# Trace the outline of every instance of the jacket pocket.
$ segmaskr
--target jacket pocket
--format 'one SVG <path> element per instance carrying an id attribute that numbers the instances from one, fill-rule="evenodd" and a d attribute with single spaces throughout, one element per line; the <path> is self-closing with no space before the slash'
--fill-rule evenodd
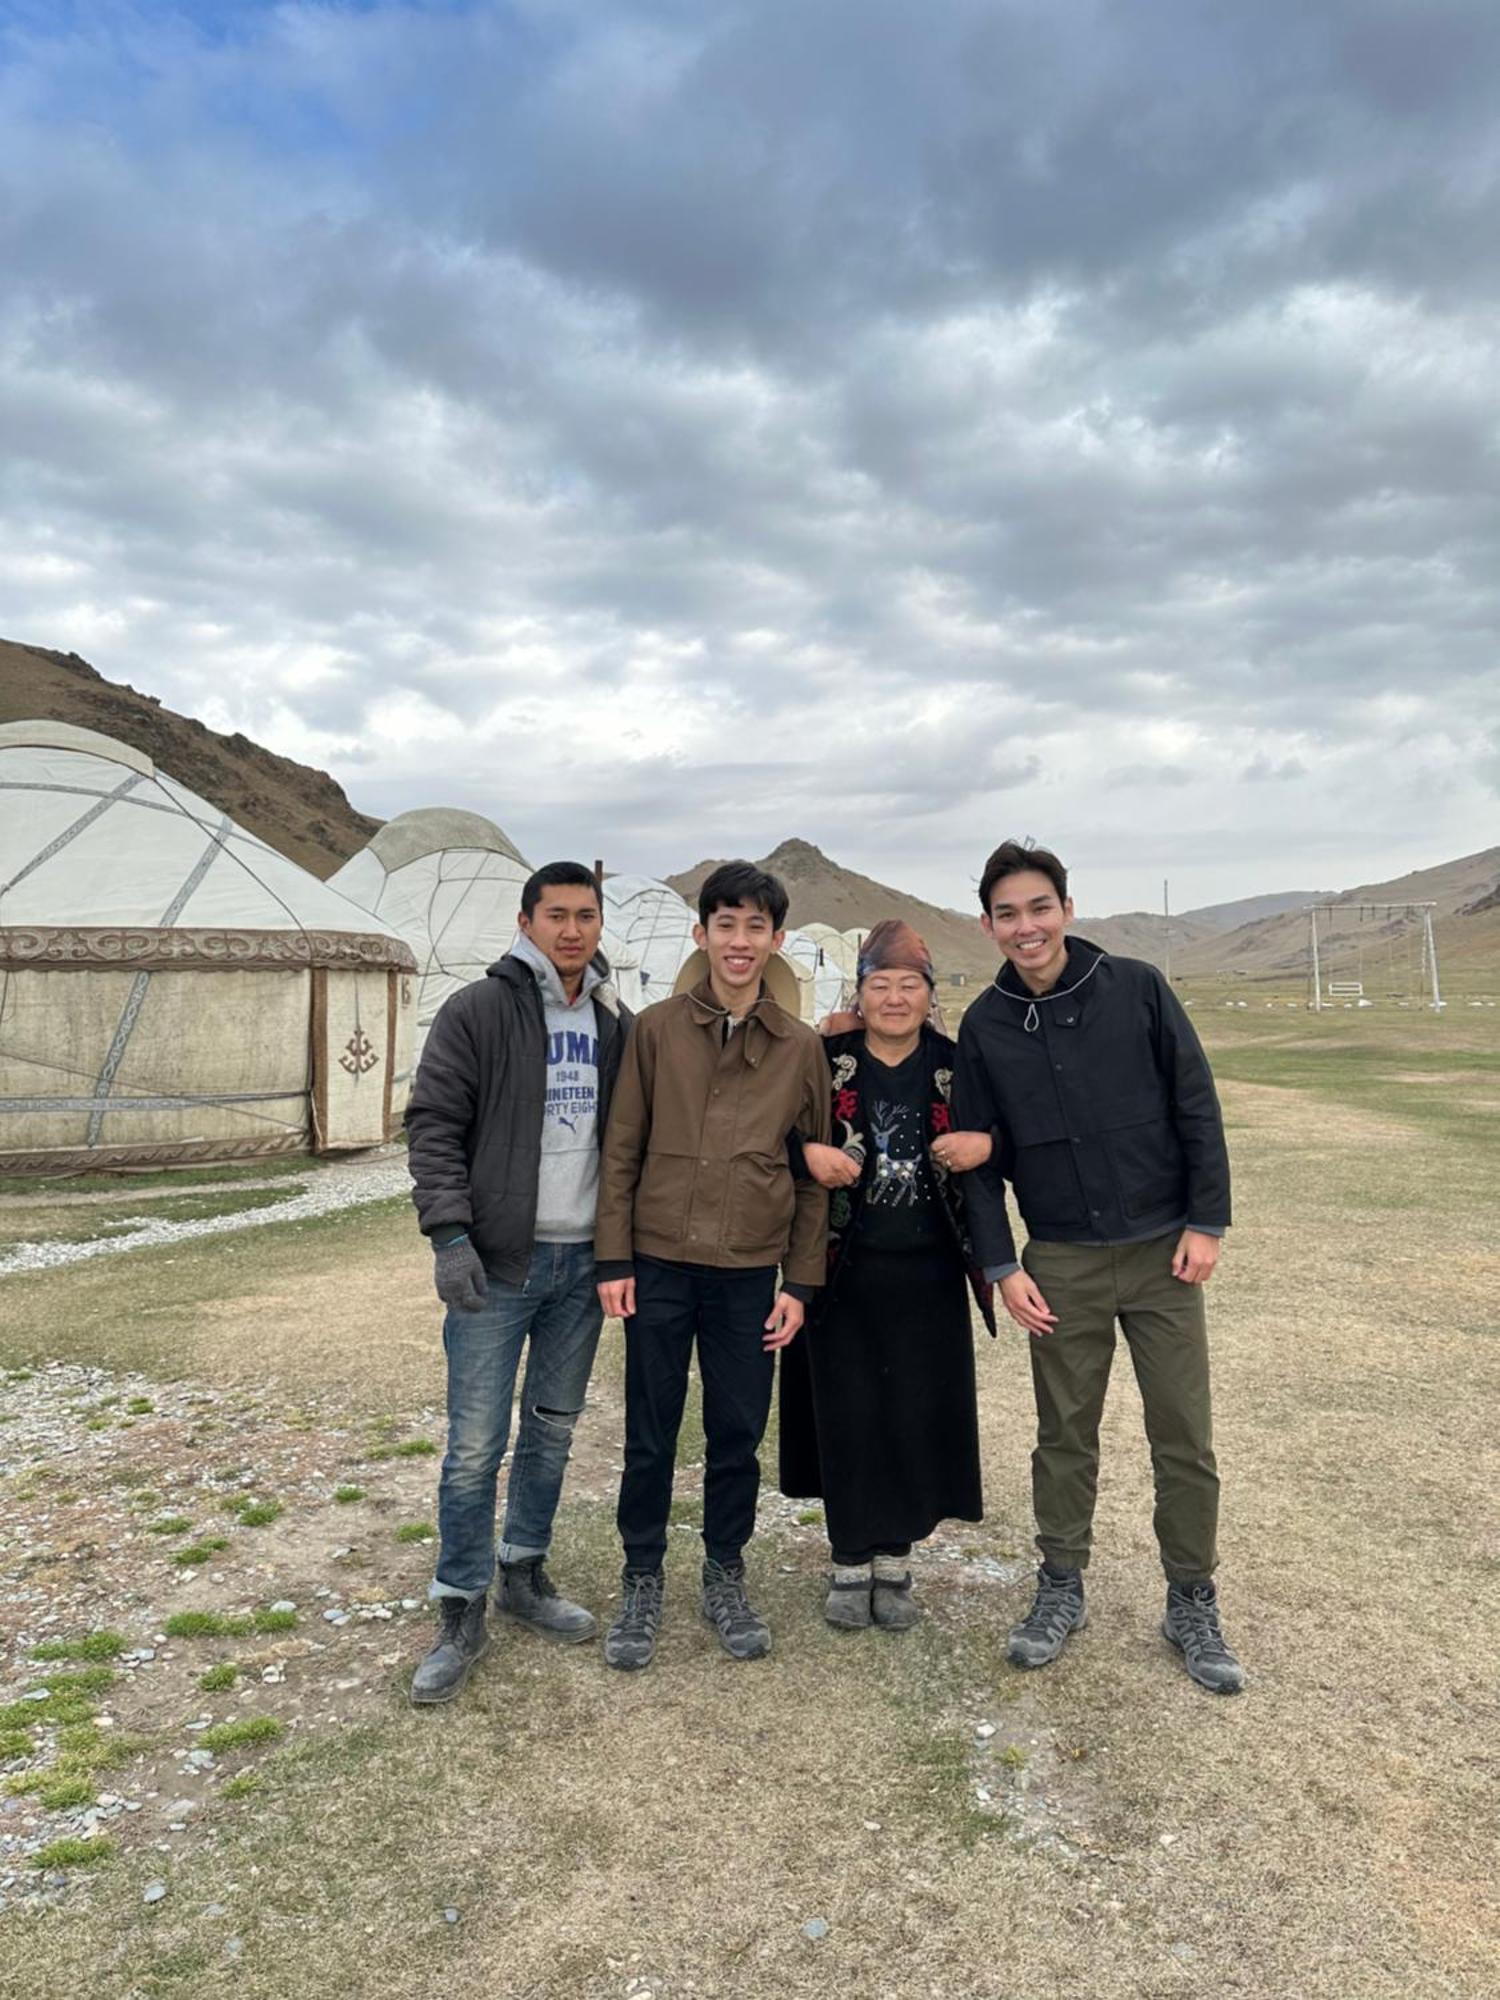
<path id="1" fill-rule="evenodd" d="M 1167 1120 L 1158 1117 L 1114 1129 L 1105 1135 L 1122 1208 L 1129 1218 L 1143 1218 L 1185 1205 L 1185 1168 L 1175 1131 Z"/>
<path id="2" fill-rule="evenodd" d="M 731 1252 L 782 1251 L 788 1242 L 795 1204 L 794 1188 L 784 1151 L 779 1154 L 742 1154 L 733 1159 L 725 1220 L 725 1249 Z"/>
<path id="3" fill-rule="evenodd" d="M 1088 1218 L 1075 1164 L 1073 1144 L 1069 1139 L 1024 1147 L 1017 1154 L 1014 1185 L 1027 1227 L 1083 1224 Z"/>
<path id="4" fill-rule="evenodd" d="M 635 1233 L 673 1241 L 681 1240 L 685 1233 L 695 1165 L 695 1156 L 652 1149 L 648 1152 L 634 1201 L 633 1224 Z"/>

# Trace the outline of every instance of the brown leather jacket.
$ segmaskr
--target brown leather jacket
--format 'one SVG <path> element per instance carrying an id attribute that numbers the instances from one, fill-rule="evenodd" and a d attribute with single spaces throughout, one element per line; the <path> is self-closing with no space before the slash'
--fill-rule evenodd
<path id="1" fill-rule="evenodd" d="M 782 1264 L 784 1281 L 803 1293 L 823 1283 L 828 1195 L 809 1180 L 793 1181 L 785 1144 L 790 1131 L 826 1144 L 830 1130 L 828 1071 L 818 1035 L 783 1011 L 765 991 L 740 1026 L 724 1038 L 725 1013 L 706 981 L 692 992 L 655 1003 L 640 1014 L 623 1053 L 603 1148 L 595 1242 L 597 1273 L 601 1281 L 628 1275 L 635 1255 L 736 1269 Z"/>

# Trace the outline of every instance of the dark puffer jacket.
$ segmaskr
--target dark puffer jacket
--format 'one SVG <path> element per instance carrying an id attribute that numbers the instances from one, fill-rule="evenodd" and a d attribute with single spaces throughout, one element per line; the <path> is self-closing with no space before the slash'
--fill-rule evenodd
<path id="1" fill-rule="evenodd" d="M 542 998 L 532 969 L 508 954 L 489 967 L 487 977 L 459 990 L 439 1010 L 426 1041 L 405 1119 L 414 1199 L 422 1232 L 429 1236 L 449 1226 L 467 1230 L 486 1269 L 512 1284 L 524 1281 L 534 1245 L 546 1080 L 545 1020 Z M 607 984 L 593 989 L 599 1046 L 599 1099 L 597 1127 L 601 1143 L 630 1017 Z"/>

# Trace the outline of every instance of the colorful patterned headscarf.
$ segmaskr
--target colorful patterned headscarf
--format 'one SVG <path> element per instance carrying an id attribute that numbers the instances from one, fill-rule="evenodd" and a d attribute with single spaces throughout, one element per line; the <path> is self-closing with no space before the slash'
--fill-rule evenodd
<path id="1" fill-rule="evenodd" d="M 906 969 L 919 972 L 933 989 L 936 984 L 931 955 L 924 941 L 911 925 L 898 918 L 890 918 L 877 923 L 865 937 L 858 954 L 857 975 L 859 983 L 875 971 Z"/>

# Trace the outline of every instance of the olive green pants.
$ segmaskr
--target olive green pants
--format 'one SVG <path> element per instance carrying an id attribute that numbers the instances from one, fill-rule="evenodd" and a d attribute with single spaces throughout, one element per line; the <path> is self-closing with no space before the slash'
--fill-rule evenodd
<path id="1" fill-rule="evenodd" d="M 1123 1331 L 1142 1397 L 1155 1483 L 1154 1528 L 1168 1579 L 1183 1583 L 1207 1579 L 1215 1569 L 1219 1483 L 1212 1443 L 1210 1385 L 1203 1289 L 1173 1278 L 1170 1267 L 1179 1233 L 1136 1244 L 1108 1248 L 1030 1240 L 1023 1253 L 1023 1263 L 1058 1320 L 1052 1333 L 1029 1339 L 1038 1424 L 1037 1443 L 1032 1459 L 1037 1545 L 1053 1568 L 1084 1568 L 1089 1560 L 1099 1464 L 1098 1437 L 1114 1352 L 1116 1322 Z"/>

